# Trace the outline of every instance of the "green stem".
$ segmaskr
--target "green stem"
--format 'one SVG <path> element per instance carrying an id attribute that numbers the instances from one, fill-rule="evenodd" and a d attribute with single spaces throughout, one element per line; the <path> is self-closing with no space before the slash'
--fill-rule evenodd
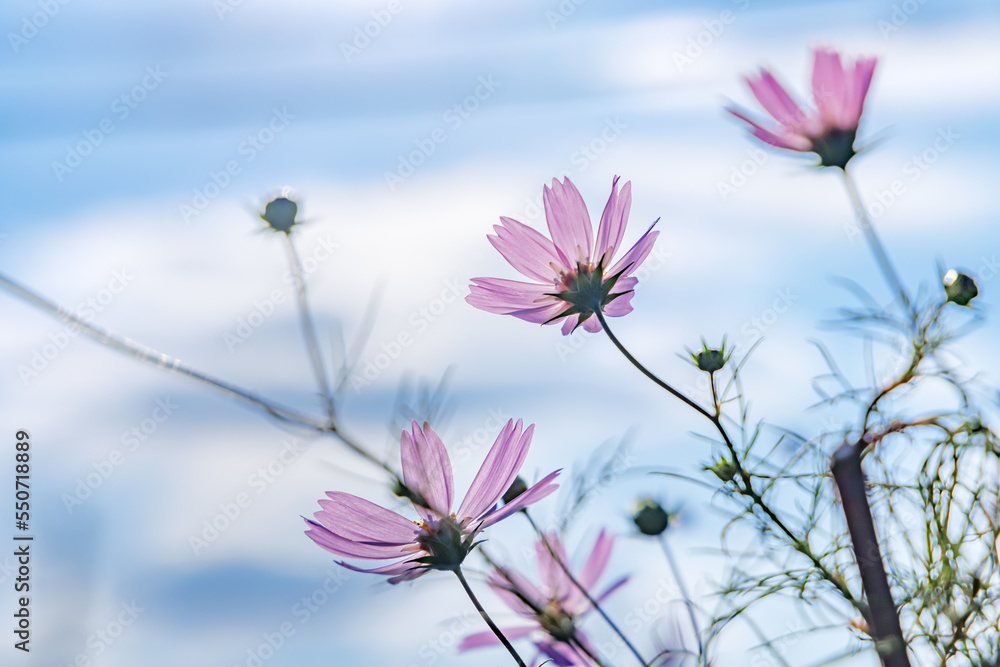
<path id="1" fill-rule="evenodd" d="M 594 310 L 594 311 L 606 334 L 619 351 L 641 372 L 648 378 L 663 389 L 674 396 L 703 416 L 714 421 L 713 416 L 705 409 L 661 379 L 643 366 L 624 346 L 613 333 L 608 326 L 605 318 L 599 307 Z"/>
<path id="2" fill-rule="evenodd" d="M 735 446 L 722 423 L 720 407 L 716 403 L 716 414 L 712 414 L 659 378 L 640 363 L 621 343 L 610 330 L 603 314 L 599 309 L 593 310 L 607 335 L 621 352 L 637 369 L 659 386 L 681 400 L 711 422 L 720 435 L 729 452 L 741 483 L 734 485 L 739 493 L 750 499 L 787 538 L 795 549 L 808 558 L 823 579 L 835 586 L 840 594 L 868 620 L 869 614 L 867 607 L 860 601 L 856 599 L 842 579 L 834 575 L 812 551 L 808 543 L 798 538 L 764 501 L 761 495 L 754 489 L 751 476 L 743 466 Z"/>
<path id="3" fill-rule="evenodd" d="M 855 211 L 856 216 L 882 273 L 893 292 L 900 298 L 902 303 L 914 320 L 916 319 L 916 314 L 900 279 L 882 243 L 869 219 L 859 192 L 853 179 L 845 167 L 842 171 L 846 188 Z"/>
<path id="4" fill-rule="evenodd" d="M 499 628 L 495 624 L 480 603 L 469 585 L 464 575 L 461 570 L 460 566 L 456 566 L 454 570 L 465 591 L 476 608 L 489 627 L 515 660 L 519 667 L 526 667 L 524 662 Z"/>
<path id="5" fill-rule="evenodd" d="M 570 581 L 585 597 L 593 607 L 622 641 L 643 667 L 647 666 L 648 664 L 632 643 L 592 596 L 590 592 L 583 586 L 573 574 L 570 569 L 553 547 L 545 534 L 526 510 L 521 510 L 528 520 L 550 555 Z"/>
<path id="6" fill-rule="evenodd" d="M 704 648 L 702 642 L 693 602 L 687 591 L 677 563 L 666 541 L 666 532 L 659 534 L 659 541 L 674 578 L 677 584 L 688 612 L 689 618 L 697 641 L 698 649 L 699 662 L 704 665 Z"/>
<path id="7" fill-rule="evenodd" d="M 285 237 L 291 270 L 297 287 L 297 301 L 301 327 L 304 335 L 311 362 L 320 392 L 324 400 L 330 423 L 335 423 L 335 410 L 330 387 L 320 351 L 308 302 L 305 279 L 301 263 L 290 234 L 286 232 Z"/>

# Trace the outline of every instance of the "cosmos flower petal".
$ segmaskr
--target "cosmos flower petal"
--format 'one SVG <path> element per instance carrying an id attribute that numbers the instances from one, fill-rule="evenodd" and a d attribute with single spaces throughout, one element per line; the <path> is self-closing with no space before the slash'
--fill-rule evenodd
<path id="1" fill-rule="evenodd" d="M 845 106 L 845 115 L 842 121 L 844 128 L 857 127 L 863 111 L 863 107 L 873 76 L 877 59 L 873 58 L 859 58 L 855 64 L 852 80 L 848 83 L 850 87 L 850 101 Z"/>
<path id="2" fill-rule="evenodd" d="M 596 315 L 592 315 L 583 321 L 581 326 L 587 331 L 591 333 L 599 333 L 602 329 L 601 325 Z"/>
<path id="3" fill-rule="evenodd" d="M 406 555 L 401 545 L 361 542 L 337 534 L 316 521 L 306 520 L 310 527 L 305 533 L 319 546 L 339 556 L 372 560 L 383 560 L 400 557 Z"/>
<path id="4" fill-rule="evenodd" d="M 589 555 L 578 576 L 578 580 L 586 589 L 590 590 L 600 578 L 608 565 L 615 541 L 614 537 L 607 534 L 605 530 L 601 530 Z"/>
<path id="5" fill-rule="evenodd" d="M 554 264 L 563 268 L 561 259 L 552 241 L 533 229 L 515 220 L 501 216 L 502 225 L 494 225 L 495 235 L 487 236 L 490 242 L 512 266 L 526 276 L 544 282 L 551 282 L 558 277 L 552 265 Z"/>
<path id="6" fill-rule="evenodd" d="M 464 651 L 475 648 L 496 645 L 501 642 L 492 631 L 483 631 L 466 636 L 460 643 L 458 647 L 458 651 Z M 533 632 L 538 630 L 540 626 L 526 626 L 500 629 L 509 641 L 513 641 L 528 636 Z"/>
<path id="7" fill-rule="evenodd" d="M 575 185 L 566 177 L 563 182 L 553 179 L 551 186 L 543 187 L 543 200 L 547 223 L 553 243 L 566 267 L 574 267 L 581 262 L 585 264 L 590 262 L 593 245 L 593 235 L 591 222 L 584 200 Z"/>
<path id="8" fill-rule="evenodd" d="M 576 649 L 567 643 L 550 639 L 547 639 L 536 642 L 536 646 L 544 655 L 550 659 L 550 664 L 560 667 L 569 667 L 584 666 L 588 664 L 578 653 Z"/>
<path id="9" fill-rule="evenodd" d="M 614 582 L 599 595 L 594 598 L 600 604 L 611 595 L 624 585 L 630 580 L 630 576 L 623 576 Z"/>
<path id="10" fill-rule="evenodd" d="M 453 475 L 449 457 L 445 446 L 430 426 L 425 424 L 423 429 L 413 420 L 410 433 L 404 431 L 401 438 L 401 459 L 404 481 L 409 488 L 421 494 L 431 509 L 440 516 L 449 516 L 453 500 Z M 425 508 L 417 507 L 418 511 Z"/>
<path id="11" fill-rule="evenodd" d="M 562 601 L 566 599 L 575 587 L 563 568 L 555 559 L 549 549 L 551 547 L 563 564 L 569 567 L 570 562 L 562 542 L 554 532 L 546 535 L 549 547 L 540 538 L 536 544 L 536 555 L 543 592 L 548 597 Z"/>
<path id="12" fill-rule="evenodd" d="M 737 117 L 751 125 L 751 133 L 760 140 L 768 144 L 779 148 L 798 151 L 810 151 L 812 144 L 808 139 L 800 135 L 791 134 L 779 135 L 767 129 L 748 116 L 742 111 L 734 107 L 729 107 L 726 111 Z"/>
<path id="13" fill-rule="evenodd" d="M 791 128 L 800 128 L 806 124 L 806 115 L 799 106 L 776 80 L 770 72 L 762 69 L 758 77 L 747 77 L 746 80 L 754 95 L 769 114 L 782 125 Z"/>
<path id="14" fill-rule="evenodd" d="M 483 517 L 482 528 L 492 525 L 512 514 L 541 500 L 557 490 L 560 485 L 551 483 L 560 473 L 561 469 L 551 473 L 531 487 L 512 501 L 501 508 L 494 510 Z"/>
<path id="15" fill-rule="evenodd" d="M 633 309 L 631 302 L 634 292 L 627 292 L 618 297 L 607 306 L 604 312 L 606 316 L 615 317 L 620 317 L 629 314 Z"/>
<path id="16" fill-rule="evenodd" d="M 617 186 L 619 176 L 614 176 L 612 191 L 604 210 L 598 229 L 594 254 L 595 261 L 608 265 L 616 252 L 624 235 L 631 204 L 631 182 L 626 182 L 619 193 Z"/>
<path id="17" fill-rule="evenodd" d="M 363 541 L 402 544 L 412 543 L 420 529 L 415 524 L 395 512 L 348 493 L 338 492 L 327 492 L 328 499 L 321 499 L 319 503 L 323 510 L 315 514 L 317 521 L 330 530 L 344 537 Z"/>
<path id="18" fill-rule="evenodd" d="M 372 574 L 387 575 L 391 577 L 387 582 L 394 585 L 403 581 L 411 580 L 426 574 L 428 570 L 421 564 L 414 562 L 415 557 L 387 565 L 369 569 L 361 568 L 346 562 L 338 561 L 338 564 L 353 571 Z"/>
<path id="19" fill-rule="evenodd" d="M 488 583 L 495 594 L 502 599 L 509 608 L 518 613 L 529 618 L 535 618 L 535 612 L 531 605 L 543 609 L 547 602 L 546 598 L 535 585 L 517 572 L 505 568 L 501 571 L 494 571 L 488 578 Z"/>
<path id="20" fill-rule="evenodd" d="M 845 76 L 839 54 L 827 49 L 817 49 L 814 54 L 814 64 L 812 76 L 812 87 L 814 103 L 821 118 L 828 123 L 838 125 L 842 122 L 844 106 L 846 99 Z"/>
<path id="21" fill-rule="evenodd" d="M 643 262 L 652 250 L 655 241 L 659 234 L 659 231 L 653 231 L 654 222 L 650 227 L 631 248 L 607 273 L 610 275 L 615 275 L 621 272 L 624 277 L 637 269 L 639 265 Z"/>
<path id="22" fill-rule="evenodd" d="M 479 517 L 496 504 L 513 482 L 528 453 L 534 430 L 534 424 L 523 430 L 523 422 L 519 419 L 516 423 L 510 419 L 501 431 L 486 457 L 471 485 L 456 515 L 459 520 Z"/>
<path id="23" fill-rule="evenodd" d="M 470 288 L 470 294 L 465 298 L 469 304 L 491 313 L 512 315 L 531 322 L 542 324 L 569 307 L 566 303 L 548 295 L 554 292 L 555 287 L 503 279 L 487 278 L 474 278 Z"/>

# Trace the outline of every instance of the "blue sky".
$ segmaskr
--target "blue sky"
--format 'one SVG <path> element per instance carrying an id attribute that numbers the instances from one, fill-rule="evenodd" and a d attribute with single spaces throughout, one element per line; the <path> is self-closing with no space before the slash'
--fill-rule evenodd
<path id="1" fill-rule="evenodd" d="M 812 412 L 811 378 L 824 368 L 809 339 L 823 339 L 861 379 L 860 343 L 820 324 L 850 298 L 831 278 L 848 275 L 886 298 L 839 181 L 796 158 L 760 150 L 721 109 L 730 102 L 756 108 L 739 76 L 767 63 L 794 91 L 806 92 L 811 48 L 819 43 L 880 58 L 861 133 L 875 147 L 857 160 L 857 178 L 890 250 L 908 284 L 934 288 L 936 261 L 975 272 L 989 309 L 1000 246 L 995 199 L 1000 15 L 992 2 L 598 2 L 413 3 L 89 2 L 5 4 L 0 149 L 8 166 L 0 244 L 1 271 L 70 308 L 96 300 L 98 323 L 212 373 L 303 409 L 319 410 L 288 287 L 283 249 L 254 215 L 286 187 L 308 222 L 298 240 L 324 345 L 337 330 L 354 339 L 374 292 L 382 297 L 361 368 L 403 335 L 410 341 L 370 383 L 348 382 L 341 409 L 349 430 L 385 453 L 399 440 L 389 429 L 398 383 L 407 378 L 437 379 L 451 366 L 451 416 L 439 429 L 454 451 L 459 490 L 469 483 L 489 444 L 477 435 L 500 415 L 538 423 L 525 473 L 536 478 L 559 466 L 571 473 L 629 433 L 635 465 L 696 472 L 709 453 L 692 434 L 705 426 L 646 382 L 600 337 L 574 336 L 481 312 L 454 298 L 473 276 L 515 276 L 484 238 L 501 214 L 544 228 L 537 206 L 542 184 L 558 174 L 572 177 L 593 212 L 604 206 L 614 175 L 633 181 L 633 206 L 627 244 L 658 217 L 661 238 L 633 302 L 637 311 L 614 324 L 638 357 L 698 396 L 697 375 L 676 353 L 723 335 L 745 347 L 764 337 L 745 373 L 755 415 L 811 435 L 854 415 Z M 441 574 L 392 590 L 374 577 L 346 574 L 302 534 L 302 521 L 326 490 L 341 489 L 391 504 L 378 473 L 329 441 L 309 441 L 210 391 L 75 337 L 34 377 L 19 371 L 63 329 L 58 322 L 7 295 L 0 295 L 7 331 L 0 344 L 0 423 L 32 433 L 36 544 L 35 651 L 27 659 L 3 645 L 4 664 L 69 665 L 81 654 L 97 665 L 172 664 L 243 665 L 268 637 L 292 627 L 265 665 L 366 664 L 397 666 L 508 664 L 502 652 L 455 656 L 455 636 L 479 629 L 455 583 Z M 648 492 L 686 510 L 674 544 L 697 596 L 707 599 L 730 565 L 712 556 L 722 519 L 705 492 L 635 473 L 608 485 L 569 530 L 568 543 L 589 546 L 600 525 L 622 535 L 611 569 L 635 578 L 608 606 L 622 619 L 651 598 L 667 576 L 656 546 L 629 535 L 628 506 Z M 988 323 L 959 347 L 996 385 L 996 331 Z M 195 550 L 190 540 L 244 493 L 251 501 L 207 549 Z M 492 541 L 522 567 L 530 530 L 514 521 L 496 528 Z M 718 665 L 739 664 L 754 636 L 738 625 L 719 648 Z M 80 505 L 66 506 L 65 497 L 114 457 L 119 462 Z M 94 639 L 132 605 L 142 610 L 110 645 Z M 760 614 L 774 632 L 794 628 L 795 609 L 779 607 Z M 269 313 L 243 344 L 226 342 L 256 312 Z M 784 647 L 792 664 L 806 664 L 816 651 L 800 641 Z M 830 655 L 849 646 L 849 634 L 833 632 L 822 640 Z M 549 521 L 566 499 L 555 496 L 537 509 Z M 384 22 L 367 44 L 356 35 L 379 17 Z M 647 650 L 655 645 L 645 625 L 636 638 Z M 133 445 L 122 436 L 135 427 L 146 438 Z M 593 620 L 587 627 L 601 641 L 610 636 Z M 870 653 L 852 664 L 875 665 Z"/>

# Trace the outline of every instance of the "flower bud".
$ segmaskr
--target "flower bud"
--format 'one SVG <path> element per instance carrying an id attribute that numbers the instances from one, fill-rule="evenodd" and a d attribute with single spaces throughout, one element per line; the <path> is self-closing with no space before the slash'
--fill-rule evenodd
<path id="1" fill-rule="evenodd" d="M 979 294 L 978 289 L 973 278 L 963 273 L 960 273 L 952 269 L 945 274 L 942 280 L 947 300 L 955 303 L 961 306 L 967 306 L 971 300 Z"/>
<path id="2" fill-rule="evenodd" d="M 429 506 L 427 502 L 420 493 L 406 485 L 401 479 L 397 478 L 393 483 L 392 492 L 395 496 L 408 499 L 415 505 L 421 507 L 428 508 Z"/>
<path id="3" fill-rule="evenodd" d="M 714 473 L 719 479 L 725 483 L 731 482 L 735 478 L 738 473 L 738 467 L 732 462 L 727 459 L 722 459 L 706 469 Z"/>
<path id="4" fill-rule="evenodd" d="M 713 373 L 721 369 L 724 365 L 725 361 L 723 352 L 719 350 L 705 350 L 697 355 L 697 364 L 699 369 L 706 372 Z"/>
<path id="5" fill-rule="evenodd" d="M 260 216 L 269 225 L 272 230 L 289 234 L 296 223 L 295 218 L 297 214 L 297 204 L 293 201 L 284 197 L 279 197 L 267 203 L 264 214 Z"/>
<path id="6" fill-rule="evenodd" d="M 503 503 L 506 505 L 522 494 L 527 490 L 527 486 L 524 480 L 519 476 L 517 476 L 514 481 L 502 497 Z"/>
<path id="7" fill-rule="evenodd" d="M 637 506 L 632 518 L 639 531 L 644 534 L 654 536 L 663 533 L 669 525 L 670 515 L 663 509 L 661 505 L 654 500 L 649 498 L 645 498 L 640 501 Z"/>

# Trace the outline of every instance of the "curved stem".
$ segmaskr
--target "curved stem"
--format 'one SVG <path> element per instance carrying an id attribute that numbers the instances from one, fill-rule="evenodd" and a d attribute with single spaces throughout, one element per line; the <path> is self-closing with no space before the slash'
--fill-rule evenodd
<path id="1" fill-rule="evenodd" d="M 85 321 L 75 314 L 0 273 L 0 286 L 32 305 L 61 320 L 79 328 L 84 334 L 98 342 L 139 361 L 180 375 L 239 399 L 262 411 L 279 422 L 304 428 L 317 433 L 333 435 L 352 451 L 383 469 L 395 480 L 402 482 L 398 474 L 384 462 L 380 460 L 344 433 L 336 426 L 264 398 L 248 390 L 206 374 L 190 366 L 181 360 L 143 345 Z"/>
<path id="2" fill-rule="evenodd" d="M 586 587 L 581 584 L 571 571 L 568 565 L 552 546 L 546 535 L 535 522 L 525 508 L 522 512 L 526 517 L 552 558 L 575 587 L 584 595 L 587 600 L 623 642 L 630 651 L 641 664 L 646 667 L 648 664 L 636 648 L 622 631 L 608 615 L 593 597 Z"/>
<path id="3" fill-rule="evenodd" d="M 317 340 L 311 314 L 308 303 L 304 274 L 301 263 L 290 234 L 285 232 L 286 247 L 288 252 L 290 265 L 297 289 L 297 301 L 301 327 L 303 332 L 318 386 L 325 403 L 327 413 L 331 423 L 335 423 L 335 411 L 330 387 Z"/>
<path id="4" fill-rule="evenodd" d="M 460 566 L 456 566 L 454 570 L 465 591 L 481 616 L 502 644 L 508 651 L 515 660 L 519 667 L 527 667 L 523 661 L 499 628 L 495 624 L 482 606 L 473 592 L 461 570 Z"/>
<path id="5" fill-rule="evenodd" d="M 684 602 L 687 609 L 692 628 L 697 641 L 698 649 L 699 662 L 704 664 L 704 648 L 702 642 L 698 624 L 695 613 L 694 605 L 688 593 L 676 561 L 666 541 L 666 532 L 659 534 L 659 541 L 672 573 L 680 591 Z"/>
<path id="6" fill-rule="evenodd" d="M 322 432 L 327 427 L 313 418 L 259 396 L 247 390 L 196 370 L 179 359 L 140 344 L 85 321 L 72 312 L 60 306 L 28 288 L 0 274 L 0 285 L 15 295 L 61 320 L 77 327 L 86 335 L 99 342 L 138 360 L 213 387 L 242 400 L 261 410 L 279 421 Z"/>
<path id="7" fill-rule="evenodd" d="M 703 416 L 711 420 L 714 417 L 705 409 L 661 379 L 643 366 L 623 345 L 611 331 L 601 310 L 598 307 L 594 312 L 608 337 L 623 355 L 641 372 L 659 386 L 674 396 Z"/>
<path id="8" fill-rule="evenodd" d="M 611 331 L 603 314 L 598 308 L 594 311 L 605 332 L 615 345 L 633 365 L 656 384 L 684 402 L 711 422 L 720 435 L 731 457 L 731 461 L 736 467 L 736 473 L 740 480 L 740 484 L 734 484 L 738 493 L 750 499 L 753 506 L 759 507 L 775 527 L 784 534 L 795 549 L 809 559 L 822 578 L 834 586 L 842 596 L 868 620 L 869 614 L 866 605 L 855 597 L 842 579 L 829 570 L 813 552 L 808 542 L 799 538 L 777 515 L 764 501 L 762 497 L 753 486 L 751 475 L 743 466 L 736 448 L 722 423 L 721 408 L 716 400 L 715 408 L 716 414 L 712 414 L 656 376 L 634 358 Z M 714 386 L 714 373 L 710 378 Z M 717 395 L 713 386 L 713 396 Z"/>
<path id="9" fill-rule="evenodd" d="M 900 298 L 903 305 L 915 320 L 916 315 L 900 279 L 891 261 L 868 216 L 855 183 L 850 174 L 845 167 L 842 171 L 846 188 L 854 208 L 856 216 L 882 273 L 893 292 Z"/>

